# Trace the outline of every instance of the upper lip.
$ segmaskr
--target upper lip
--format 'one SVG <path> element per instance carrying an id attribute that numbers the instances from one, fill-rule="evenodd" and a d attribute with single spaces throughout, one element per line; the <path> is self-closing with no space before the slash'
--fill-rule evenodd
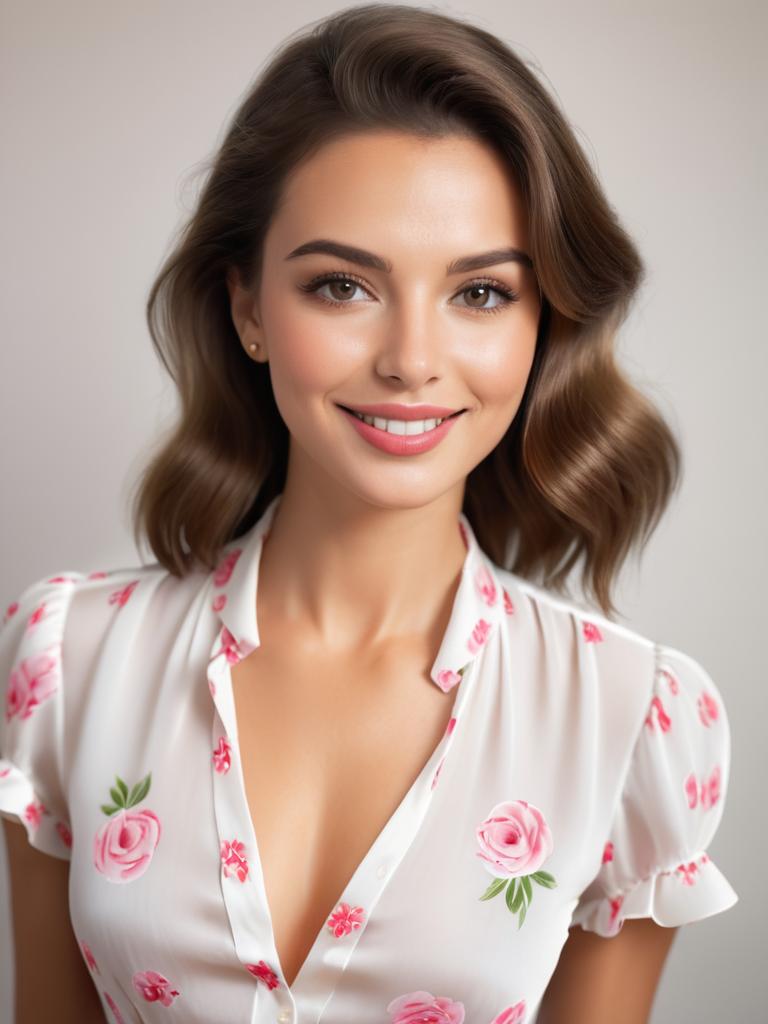
<path id="1" fill-rule="evenodd" d="M 428 404 L 419 404 L 378 403 L 366 405 L 347 405 L 343 407 L 364 415 L 391 419 L 410 420 L 422 420 L 432 418 L 445 418 L 463 410 Z"/>

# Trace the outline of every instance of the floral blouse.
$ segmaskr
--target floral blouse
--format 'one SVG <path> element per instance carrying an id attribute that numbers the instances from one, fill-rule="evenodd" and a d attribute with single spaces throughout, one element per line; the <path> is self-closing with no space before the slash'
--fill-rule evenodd
<path id="1" fill-rule="evenodd" d="M 650 917 L 663 926 L 677 926 L 724 911 L 737 903 L 737 894 L 706 852 L 722 817 L 729 773 L 730 732 L 722 695 L 695 659 L 538 587 L 489 561 L 463 513 L 457 523 L 467 550 L 460 583 L 429 678 L 452 702 L 452 716 L 439 742 L 335 904 L 292 985 L 287 986 L 277 950 L 240 759 L 230 667 L 260 645 L 255 600 L 262 546 L 281 495 L 246 533 L 229 543 L 216 570 L 176 578 L 158 564 L 96 572 L 65 571 L 32 583 L 7 608 L 0 633 L 0 668 L 6 707 L 0 723 L 0 814 L 23 823 L 32 847 L 70 862 L 71 923 L 108 1021 L 246 1024 L 531 1024 L 573 924 L 610 939 L 628 918 Z"/>

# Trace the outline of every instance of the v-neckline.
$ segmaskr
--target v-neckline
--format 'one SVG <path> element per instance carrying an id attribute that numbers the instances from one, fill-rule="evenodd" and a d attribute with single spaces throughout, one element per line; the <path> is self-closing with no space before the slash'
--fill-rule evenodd
<path id="1" fill-rule="evenodd" d="M 303 1009 L 310 1005 L 317 1016 L 330 998 L 375 909 L 376 903 L 422 826 L 435 791 L 436 774 L 440 773 L 461 723 L 462 714 L 472 687 L 477 663 L 474 659 L 457 683 L 450 721 L 430 756 L 356 868 L 331 910 L 331 915 L 343 904 L 363 910 L 360 926 L 339 938 L 329 929 L 327 915 L 291 985 L 287 985 L 275 939 L 274 927 L 258 842 L 249 806 L 241 759 L 231 672 L 231 660 L 221 656 L 221 637 L 216 636 L 207 668 L 213 704 L 211 739 L 214 751 L 226 736 L 230 767 L 224 775 L 214 769 L 214 804 L 220 843 L 237 840 L 244 843 L 249 885 L 240 884 L 232 877 L 222 877 L 223 893 L 239 957 L 245 964 L 263 962 L 275 972 L 280 988 L 294 1000 L 301 999 Z"/>

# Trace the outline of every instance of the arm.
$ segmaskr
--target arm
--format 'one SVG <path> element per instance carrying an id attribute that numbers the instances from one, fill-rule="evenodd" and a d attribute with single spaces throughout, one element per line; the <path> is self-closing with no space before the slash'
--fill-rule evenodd
<path id="1" fill-rule="evenodd" d="M 78 946 L 70 922 L 68 896 L 69 862 L 41 852 L 30 846 L 23 824 L 2 818 L 7 848 L 15 956 L 15 1024 L 37 1024 L 42 1021 L 55 1021 L 60 1024 L 104 1024 L 105 1018 L 98 994 Z"/>
<path id="2" fill-rule="evenodd" d="M 570 930 L 559 960 L 541 1003 L 537 1024 L 614 1024 L 619 1020 L 624 1024 L 648 1024 L 657 987 L 666 958 L 678 928 L 658 926 L 651 918 L 627 919 L 618 935 L 606 939 L 576 926 Z"/>

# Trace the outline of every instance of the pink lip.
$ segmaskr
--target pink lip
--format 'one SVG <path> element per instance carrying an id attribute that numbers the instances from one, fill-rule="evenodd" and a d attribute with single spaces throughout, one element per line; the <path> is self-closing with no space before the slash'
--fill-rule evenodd
<path id="1" fill-rule="evenodd" d="M 395 435 L 368 424 L 343 407 L 338 406 L 362 438 L 377 448 L 389 454 L 396 455 L 410 455 L 422 453 L 430 450 L 440 443 L 454 425 L 459 417 L 455 416 L 445 419 L 435 428 L 416 435 Z"/>
<path id="2" fill-rule="evenodd" d="M 448 417 L 461 410 L 427 404 L 376 403 L 376 404 L 354 406 L 350 405 L 345 407 L 365 415 L 391 419 L 417 420 Z"/>

